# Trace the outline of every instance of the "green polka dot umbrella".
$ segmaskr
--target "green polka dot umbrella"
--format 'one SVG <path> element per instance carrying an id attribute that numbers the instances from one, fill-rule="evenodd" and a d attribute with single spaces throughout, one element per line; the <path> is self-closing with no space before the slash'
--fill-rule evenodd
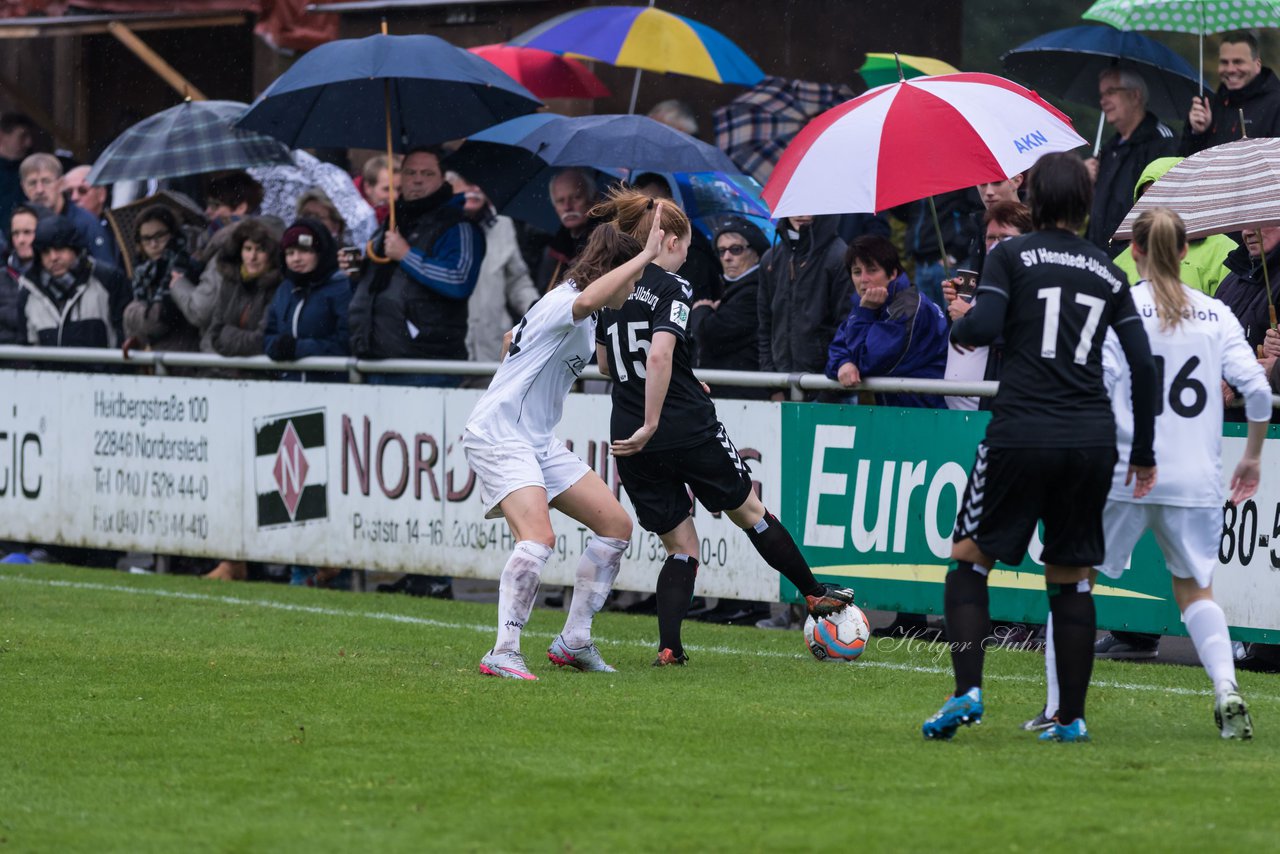
<path id="1" fill-rule="evenodd" d="M 1199 34 L 1201 38 L 1201 78 L 1203 78 L 1203 35 L 1242 29 L 1280 27 L 1280 0 L 1098 0 L 1081 16 L 1085 19 L 1102 22 L 1123 30 L 1147 30 Z"/>

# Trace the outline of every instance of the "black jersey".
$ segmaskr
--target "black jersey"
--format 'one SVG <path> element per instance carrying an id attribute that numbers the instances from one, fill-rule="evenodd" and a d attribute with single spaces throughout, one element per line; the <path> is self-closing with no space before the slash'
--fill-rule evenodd
<path id="1" fill-rule="evenodd" d="M 1007 299 L 1003 328 L 1004 354 L 999 390 L 993 404 L 993 417 L 987 431 L 987 443 L 993 447 L 1098 447 L 1115 445 L 1116 435 L 1112 408 L 1103 384 L 1102 347 L 1108 328 L 1139 322 L 1125 274 L 1111 263 L 1107 255 L 1082 238 L 1063 230 L 1044 230 L 1005 241 L 990 252 L 984 266 L 977 299 Z"/>
<path id="2" fill-rule="evenodd" d="M 620 310 L 604 310 L 597 326 L 596 341 L 606 349 L 610 373 L 613 378 L 611 436 L 614 440 L 629 438 L 644 423 L 645 371 L 653 331 L 671 332 L 676 338 L 670 382 L 657 430 L 645 447 L 645 451 L 692 447 L 715 434 L 718 424 L 714 405 L 693 373 L 694 354 L 692 338 L 687 331 L 692 291 L 689 282 L 651 263 L 643 273 L 633 293 Z"/>

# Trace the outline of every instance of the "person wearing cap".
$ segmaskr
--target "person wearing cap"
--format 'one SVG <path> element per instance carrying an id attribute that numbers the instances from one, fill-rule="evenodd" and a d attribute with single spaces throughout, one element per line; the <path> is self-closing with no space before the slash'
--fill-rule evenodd
<path id="1" fill-rule="evenodd" d="M 719 299 L 699 299 L 693 303 L 690 316 L 690 331 L 695 341 L 699 368 L 754 372 L 759 371 L 759 352 L 757 343 L 758 317 L 757 297 L 760 258 L 769 248 L 768 240 L 758 227 L 744 218 L 732 217 L 722 222 L 715 233 L 714 246 L 722 270 L 723 292 Z M 765 400 L 769 397 L 769 389 L 712 385 L 712 397 Z"/>
<path id="2" fill-rule="evenodd" d="M 40 220 L 36 227 L 33 244 L 34 254 L 32 265 L 20 279 L 19 311 L 26 324 L 29 344 L 47 347 L 85 347 L 108 348 L 118 345 L 123 305 L 128 293 L 127 285 L 114 268 L 101 263 L 89 254 L 74 223 L 64 216 L 54 215 Z"/>
<path id="3" fill-rule="evenodd" d="M 339 269 L 336 243 L 327 228 L 317 220 L 300 219 L 287 229 L 280 242 L 285 278 L 277 290 L 268 313 L 263 341 L 265 354 L 275 361 L 291 362 L 313 356 L 348 356 L 348 308 L 351 298 L 349 278 Z M 303 382 L 335 376 L 330 374 L 285 373 L 284 378 Z"/>

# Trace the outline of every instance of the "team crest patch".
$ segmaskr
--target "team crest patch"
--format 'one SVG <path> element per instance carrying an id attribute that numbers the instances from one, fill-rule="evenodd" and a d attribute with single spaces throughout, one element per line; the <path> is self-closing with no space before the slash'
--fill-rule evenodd
<path id="1" fill-rule="evenodd" d="M 680 302 L 673 302 L 671 306 L 670 321 L 678 325 L 682 329 L 686 328 L 689 315 L 689 310 L 688 306 Z"/>

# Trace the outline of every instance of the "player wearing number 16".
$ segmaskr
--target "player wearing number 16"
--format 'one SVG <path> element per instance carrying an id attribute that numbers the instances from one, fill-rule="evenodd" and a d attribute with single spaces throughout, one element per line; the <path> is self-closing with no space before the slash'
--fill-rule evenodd
<path id="1" fill-rule="evenodd" d="M 692 292 L 690 284 L 673 273 L 684 264 L 691 240 L 691 224 L 682 210 L 671 202 L 660 205 L 635 190 L 619 190 L 593 210 L 591 216 L 634 236 L 651 232 L 660 218 L 665 235 L 656 258 L 645 270 L 635 290 L 620 309 L 605 312 L 597 328 L 598 361 L 612 377 L 611 449 L 622 481 L 642 527 L 660 536 L 668 556 L 658 576 L 656 590 L 659 642 L 655 666 L 682 665 L 687 660 L 679 631 L 691 601 L 698 564 L 699 540 L 691 515 L 690 491 L 710 512 L 724 512 L 743 530 L 766 562 L 794 583 L 806 600 L 810 613 L 822 617 L 849 605 L 854 592 L 817 582 L 788 531 L 764 507 L 753 490 L 749 471 L 717 417 L 713 401 L 693 372 L 692 341 L 687 330 Z"/>
<path id="2" fill-rule="evenodd" d="M 602 479 L 555 436 L 566 396 L 591 357 L 598 311 L 623 305 L 647 265 L 657 256 L 664 236 L 656 218 L 643 243 L 606 224 L 596 229 L 563 282 L 534 304 L 513 330 L 500 367 L 468 419 L 462 443 L 469 464 L 479 481 L 487 518 L 505 517 L 517 542 L 501 574 L 498 605 L 498 635 L 493 649 L 481 659 L 480 672 L 489 676 L 535 680 L 520 651 L 520 635 L 530 615 L 541 575 L 555 542 L 548 507 L 554 507 L 593 531 L 577 568 L 573 595 L 565 627 L 546 653 L 553 663 L 584 671 L 612 671 L 591 639 L 591 622 L 611 590 L 632 531 L 631 520 Z"/>
<path id="3" fill-rule="evenodd" d="M 1144 212 L 1134 225 L 1133 255 L 1143 279 L 1131 292 L 1148 333 L 1163 391 L 1157 407 L 1156 452 L 1161 459 L 1177 459 L 1177 466 L 1164 468 L 1159 484 L 1141 501 L 1135 501 L 1124 483 L 1125 471 L 1117 466 L 1104 513 L 1106 557 L 1096 570 L 1114 580 L 1121 577 L 1137 542 L 1148 529 L 1153 531 L 1172 577 L 1173 592 L 1186 627 L 1215 690 L 1215 717 L 1222 738 L 1249 739 L 1253 725 L 1236 683 L 1234 661 L 1225 613 L 1213 598 L 1211 585 L 1222 533 L 1223 492 L 1220 455 L 1223 419 L 1223 397 L 1218 392 L 1221 379 L 1240 391 L 1249 423 L 1245 451 L 1231 476 L 1229 503 L 1236 506 L 1254 496 L 1260 479 L 1260 457 L 1271 414 L 1271 389 L 1236 317 L 1226 305 L 1180 282 L 1181 262 L 1187 252 L 1186 230 L 1178 215 L 1163 207 Z M 1129 404 L 1130 371 L 1114 339 L 1108 335 L 1103 354 L 1105 380 L 1112 393 L 1119 451 L 1123 454 L 1133 440 L 1133 414 Z M 1050 695 L 1043 715 L 1053 716 L 1054 673 L 1049 673 Z"/>
<path id="4" fill-rule="evenodd" d="M 1083 163 L 1072 154 L 1049 154 L 1040 159 L 1027 176 L 1034 232 L 1001 243 L 987 256 L 973 309 L 953 325 L 951 338 L 959 346 L 987 345 L 1003 334 L 1005 349 L 1003 372 L 986 435 L 980 444 L 956 522 L 951 569 L 945 580 L 944 607 L 955 678 L 955 694 L 921 727 L 925 738 L 950 739 L 961 724 L 979 723 L 984 712 L 982 695 L 983 643 L 990 632 L 988 574 L 996 559 L 1013 566 L 1021 562 L 1038 522 L 1044 521 L 1043 558 L 1061 694 L 1058 723 L 1043 736 L 1054 741 L 1088 740 L 1084 719 L 1085 697 L 1092 668 L 1096 618 L 1089 580 L 1090 570 L 1104 559 L 1102 514 L 1117 457 L 1115 420 L 1103 381 L 1101 351 L 1108 328 L 1114 330 L 1131 370 L 1132 439 L 1124 465 L 1127 484 L 1136 478 L 1135 498 L 1152 489 L 1156 477 L 1153 437 L 1157 390 L 1155 363 L 1125 275 L 1102 252 L 1078 235 L 1092 206 L 1092 186 Z"/>

